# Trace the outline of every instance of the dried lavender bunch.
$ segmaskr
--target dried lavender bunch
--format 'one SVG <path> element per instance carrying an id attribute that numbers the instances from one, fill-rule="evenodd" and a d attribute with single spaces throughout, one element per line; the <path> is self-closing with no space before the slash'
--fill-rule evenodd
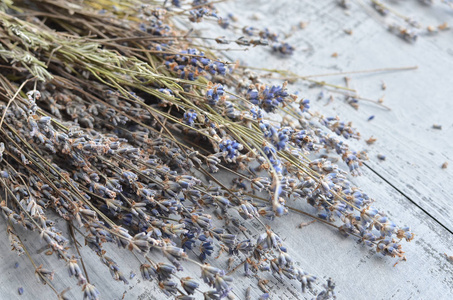
<path id="1" fill-rule="evenodd" d="M 181 299 L 190 299 L 192 294 L 203 295 L 207 300 L 232 296 L 232 277 L 210 260 L 215 248 L 225 249 L 226 255 L 242 257 L 245 275 L 267 272 L 301 282 L 302 292 L 317 279 L 296 266 L 280 238 L 264 222 L 288 213 L 287 199 L 307 202 L 314 207 L 315 217 L 330 224 L 338 221 L 341 232 L 359 237 L 360 241 L 385 255 L 405 259 L 399 240 L 404 238 L 409 241 L 415 236 L 405 227 L 399 228 L 381 212 L 371 206 L 373 200 L 348 180 L 347 173 L 325 158 L 313 158 L 323 151 L 333 152 L 343 160 L 352 175 L 358 175 L 364 154 L 353 152 L 343 140 L 361 137 L 351 125 L 334 118 L 316 116 L 309 111 L 309 101 L 289 93 L 285 82 L 280 86 L 267 86 L 257 77 L 191 45 L 191 40 L 172 24 L 172 18 L 186 14 L 186 10 L 170 10 L 154 4 L 118 6 L 114 12 L 99 9 L 98 4 L 44 1 L 36 2 L 32 12 L 26 6 L 27 2 L 16 1 L 16 5 L 26 10 L 25 15 L 46 16 L 46 24 L 35 17 L 30 20 L 14 17 L 14 7 L 2 16 L 1 33 L 9 38 L 2 41 L 0 56 L 19 79 L 10 80 L 7 72 L 0 71 L 1 95 L 0 100 L 2 153 L 1 190 L 8 196 L 0 205 L 8 223 L 12 224 L 8 232 L 12 248 L 20 254 L 27 251 L 12 227 L 17 226 L 38 232 L 55 255 L 67 264 L 70 277 L 76 277 L 86 299 L 98 299 L 99 293 L 79 265 L 83 258 L 67 248 L 70 237 L 65 237 L 47 217 L 49 210 L 68 221 L 109 270 L 114 280 L 128 282 L 117 263 L 107 255 L 103 243 L 113 243 L 136 254 L 142 278 L 155 279 L 163 292 Z M 188 15 L 190 22 L 217 16 L 214 7 L 206 2 L 194 1 Z M 256 239 L 246 236 L 242 230 L 249 220 L 259 220 L 263 231 Z M 184 275 L 183 264 L 198 265 L 203 283 Z M 237 177 L 233 186 L 228 187 L 216 174 L 220 169 Z M 34 266 L 41 282 L 50 284 L 53 272 Z M 330 280 L 319 299 L 333 296 L 334 285 Z M 69 10 L 75 14 L 72 18 L 61 17 Z M 62 32 L 50 29 L 52 24 L 58 24 Z M 162 261 L 156 261 L 151 254 L 161 254 Z M 83 38 L 94 31 L 98 38 Z M 223 222 L 216 220 L 215 214 L 223 215 Z M 275 121 L 275 115 L 283 116 L 282 121 Z M 188 254 L 189 250 L 196 252 L 195 258 Z M 103 1 L 106 6 L 115 2 Z"/>

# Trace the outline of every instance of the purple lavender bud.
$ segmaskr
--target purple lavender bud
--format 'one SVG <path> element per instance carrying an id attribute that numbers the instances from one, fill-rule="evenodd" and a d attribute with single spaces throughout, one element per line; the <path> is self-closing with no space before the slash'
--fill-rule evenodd
<path id="1" fill-rule="evenodd" d="M 146 280 L 151 280 L 154 278 L 152 277 L 157 277 L 157 272 L 155 268 L 148 264 L 142 264 L 140 267 L 141 274 L 143 279 Z"/>
<path id="2" fill-rule="evenodd" d="M 137 275 L 132 271 L 131 270 L 129 278 L 132 279 Z"/>
<path id="3" fill-rule="evenodd" d="M 88 283 L 84 285 L 82 289 L 84 293 L 83 297 L 84 300 L 88 299 L 89 300 L 98 300 L 100 295 L 99 291 L 96 289 L 94 285 Z"/>

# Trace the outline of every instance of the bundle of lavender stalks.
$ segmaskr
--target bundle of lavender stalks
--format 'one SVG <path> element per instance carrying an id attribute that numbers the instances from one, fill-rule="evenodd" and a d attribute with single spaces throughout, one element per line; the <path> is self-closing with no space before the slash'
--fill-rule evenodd
<path id="1" fill-rule="evenodd" d="M 174 22 L 213 22 L 211 26 L 229 26 L 209 1 L 118 1 L 0 0 L 0 54 L 0 179 L 1 209 L 11 247 L 19 255 L 27 255 L 39 280 L 53 289 L 58 299 L 67 299 L 64 291 L 52 284 L 53 276 L 67 276 L 52 271 L 27 250 L 24 234 L 39 235 L 44 246 L 66 266 L 85 299 L 98 299 L 102 297 L 94 285 L 103 283 L 100 278 L 88 277 L 80 250 L 84 244 L 100 257 L 99 266 L 108 268 L 114 280 L 128 282 L 129 278 L 109 255 L 108 244 L 117 244 L 117 252 L 136 257 L 137 264 L 131 268 L 141 273 L 145 284 L 158 285 L 162 292 L 177 299 L 204 299 L 243 298 L 244 291 L 235 289 L 235 281 L 244 276 L 261 276 L 267 272 L 300 285 L 302 292 L 310 290 L 320 274 L 311 274 L 292 259 L 282 239 L 275 233 L 272 220 L 293 213 L 302 213 L 330 226 L 384 255 L 406 260 L 399 241 L 413 239 L 414 235 L 408 227 L 400 227 L 373 206 L 374 200 L 347 179 L 360 174 L 361 162 L 367 155 L 349 149 L 346 139 L 359 139 L 360 135 L 350 124 L 335 117 L 323 117 L 310 111 L 308 100 L 290 93 L 285 82 L 276 86 L 267 85 L 245 68 L 225 61 L 213 50 L 200 50 L 203 40 Z M 270 46 L 280 55 L 290 55 L 293 49 L 265 32 L 252 32 L 247 37 L 238 39 L 237 44 Z M 335 284 L 330 280 L 325 284 L 319 281 L 318 299 L 333 299 Z M 220 266 L 233 257 L 237 257 L 234 276 Z M 251 221 L 259 224 L 261 232 L 253 237 L 245 231 Z M 200 276 L 190 279 L 184 269 L 188 265 L 198 267 Z M 288 203 L 306 202 L 310 209 L 294 211 Z M 54 219 L 61 219 L 68 228 L 57 228 Z M 325 153 L 339 158 L 339 165 L 326 158 Z M 273 296 L 267 291 L 261 291 L 262 300 Z"/>

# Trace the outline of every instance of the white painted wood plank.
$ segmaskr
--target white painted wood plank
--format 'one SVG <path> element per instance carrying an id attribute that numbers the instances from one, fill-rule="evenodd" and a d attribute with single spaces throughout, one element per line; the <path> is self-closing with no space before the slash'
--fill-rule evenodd
<path id="1" fill-rule="evenodd" d="M 264 18 L 253 26 L 267 26 L 273 29 L 287 30 L 300 21 L 311 21 L 307 29 L 295 33 L 291 39 L 300 50 L 290 59 L 277 59 L 260 47 L 246 53 L 237 53 L 237 57 L 246 57 L 251 64 L 268 68 L 287 68 L 303 75 L 341 70 L 354 70 L 380 67 L 418 65 L 418 71 L 400 73 L 353 76 L 352 83 L 364 97 L 381 97 L 380 79 L 387 83 L 386 102 L 393 110 L 388 112 L 364 103 L 357 112 L 338 99 L 324 108 L 325 100 L 314 103 L 315 108 L 339 115 L 345 120 L 352 120 L 366 138 L 373 135 L 379 139 L 373 147 L 365 146 L 363 142 L 354 144 L 357 149 L 368 148 L 371 158 L 370 165 L 449 227 L 453 227 L 452 196 L 453 168 L 442 170 L 440 166 L 445 160 L 453 160 L 452 122 L 450 115 L 453 109 L 450 99 L 453 89 L 447 82 L 453 66 L 451 55 L 451 31 L 437 37 L 420 39 L 416 45 L 409 45 L 388 33 L 355 5 L 352 16 L 348 16 L 331 1 L 235 1 L 223 6 L 226 12 L 233 12 L 244 20 L 257 10 Z M 309 218 L 293 213 L 269 223 L 285 241 L 292 256 L 305 270 L 322 278 L 332 277 L 337 284 L 338 299 L 451 299 L 453 295 L 453 265 L 446 260 L 442 253 L 453 254 L 453 236 L 441 227 L 370 171 L 364 170 L 364 176 L 352 179 L 377 201 L 376 206 L 389 214 L 396 223 L 410 225 L 418 237 L 411 243 L 403 243 L 408 259 L 394 268 L 392 259 L 384 258 L 355 243 L 354 238 L 344 238 L 336 231 L 322 224 L 315 223 L 302 229 L 295 228 L 301 222 L 308 222 Z M 137 260 L 127 251 L 110 246 L 109 254 L 120 266 L 127 276 L 132 269 L 138 275 L 126 285 L 113 281 L 106 267 L 100 264 L 99 258 L 86 248 L 82 250 L 91 280 L 102 293 L 102 299 L 121 299 L 126 291 L 125 299 L 166 299 L 153 282 L 144 282 L 140 279 Z M 31 264 L 25 257 L 18 258 L 10 249 L 5 237 L 5 242 L 0 244 L 0 294 L 2 299 L 55 299 L 50 289 L 37 283 Z M 26 243 L 37 262 L 57 272 L 53 283 L 61 291 L 67 286 L 73 287 L 69 293 L 72 299 L 82 299 L 81 295 L 73 280 L 68 278 L 64 264 L 52 256 L 37 255 L 36 251 L 44 244 L 29 234 L 24 234 L 27 238 Z M 269 275 L 273 299 L 311 299 L 311 294 L 302 295 L 286 281 L 282 283 Z M 238 299 L 243 299 L 245 289 L 249 284 L 256 288 L 256 278 L 244 278 L 242 268 L 235 272 L 235 293 Z M 308 89 L 300 83 L 293 86 L 314 99 L 319 91 Z M 436 16 L 441 20 L 446 14 L 438 8 L 429 10 L 428 15 Z M 193 277 L 199 277 L 198 269 L 185 264 L 187 272 Z M 378 152 L 388 155 L 386 162 L 379 162 L 374 158 Z M 404 8 L 419 12 L 419 6 L 403 2 Z M 294 203 L 293 206 L 313 212 L 312 208 L 303 203 Z M 439 131 L 430 130 L 432 123 L 443 124 L 443 129 Z M 341 29 L 349 27 L 355 31 L 352 36 L 345 35 Z M 0 222 L 0 235 L 6 236 L 5 222 Z M 26 293 L 19 297 L 16 290 L 22 285 Z M 376 115 L 375 121 L 367 122 L 368 115 Z M 331 79 L 333 83 L 343 83 L 341 78 Z M 65 230 L 65 224 L 60 221 L 56 226 Z M 334 51 L 340 55 L 337 59 L 330 57 Z M 226 257 L 220 257 L 222 264 L 226 267 Z M 251 299 L 256 299 L 260 293 L 255 291 Z M 251 222 L 247 227 L 256 233 Z M 13 268 L 16 261 L 20 263 L 19 268 Z M 205 34 L 219 35 L 220 31 Z"/>

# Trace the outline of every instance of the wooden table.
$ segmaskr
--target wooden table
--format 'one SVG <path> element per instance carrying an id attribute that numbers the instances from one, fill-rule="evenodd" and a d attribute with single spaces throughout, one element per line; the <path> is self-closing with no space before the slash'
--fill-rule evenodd
<path id="1" fill-rule="evenodd" d="M 310 221 L 308 217 L 294 213 L 270 223 L 288 245 L 289 251 L 302 268 L 320 278 L 316 291 L 329 276 L 336 282 L 338 299 L 453 299 L 453 263 L 449 262 L 444 254 L 453 255 L 453 86 L 450 81 L 453 71 L 453 30 L 430 36 L 420 36 L 416 44 L 411 44 L 388 32 L 382 22 L 384 19 L 371 10 L 368 2 L 352 1 L 350 10 L 346 11 L 339 7 L 335 1 L 241 1 L 237 0 L 217 5 L 223 10 L 222 16 L 231 11 L 240 19 L 236 24 L 240 27 L 247 25 L 292 34 L 287 40 L 297 48 L 293 56 L 284 58 L 272 54 L 269 48 L 261 47 L 228 53 L 229 58 L 255 67 L 290 70 L 300 75 L 308 75 L 393 67 L 418 66 L 418 70 L 395 72 L 379 72 L 363 74 L 350 74 L 350 87 L 356 89 L 362 97 L 376 100 L 385 95 L 384 102 L 390 111 L 372 103 L 359 100 L 360 108 L 356 110 L 346 103 L 343 96 L 331 88 L 324 88 L 324 98 L 318 101 L 319 88 L 308 88 L 308 82 L 301 80 L 289 86 L 291 91 L 299 90 L 301 95 L 312 100 L 312 110 L 353 122 L 364 138 L 358 142 L 350 142 L 353 149 L 368 151 L 370 159 L 363 168 L 364 175 L 351 180 L 376 200 L 375 206 L 385 212 L 399 225 L 409 225 L 417 236 L 411 243 L 403 243 L 408 260 L 393 267 L 395 260 L 378 254 L 360 244 L 352 237 L 344 238 L 335 230 L 317 222 L 301 229 L 296 228 L 299 223 Z M 6 242 L 0 244 L 0 291 L 1 299 L 56 299 L 51 289 L 38 283 L 27 258 L 11 252 L 6 237 L 6 226 L 2 221 L 0 230 Z M 113 281 L 106 267 L 101 265 L 97 256 L 88 249 L 82 249 L 91 280 L 102 293 L 102 299 L 129 299 L 167 299 L 153 283 L 143 282 L 138 274 L 127 286 Z M 428 8 L 416 1 L 394 1 L 390 5 L 406 15 L 414 16 L 425 25 L 436 25 L 451 20 L 452 10 L 440 3 Z M 67 286 L 73 287 L 67 294 L 74 299 L 82 299 L 81 292 L 66 274 L 66 267 L 53 256 L 40 255 L 36 253 L 44 244 L 32 236 L 24 234 L 34 259 L 57 272 L 53 284 L 61 291 Z M 268 275 L 272 299 L 312 299 L 312 293 L 301 294 L 299 286 Z M 138 272 L 139 264 L 129 252 L 111 247 L 109 254 L 120 266 L 128 277 L 130 269 Z M 256 279 L 244 277 L 241 269 L 234 273 L 236 298 L 244 300 L 244 291 L 249 285 L 255 287 L 252 299 L 257 299 L 260 293 L 256 286 Z M 224 35 L 234 39 L 241 35 L 197 24 L 194 28 L 202 30 L 203 36 L 214 37 Z M 344 75 L 312 78 L 344 86 Z M 369 146 L 363 141 L 371 136 L 377 138 L 376 144 Z M 305 203 L 291 203 L 291 205 L 313 212 Z M 185 267 L 192 277 L 199 277 L 199 270 Z M 307 28 L 292 30 L 301 22 L 309 22 Z M 377 160 L 378 153 L 386 155 L 386 161 Z M 256 233 L 253 222 L 248 225 L 251 234 Z M 444 170 L 440 167 L 445 162 L 450 162 L 450 167 Z M 25 294 L 18 296 L 17 290 L 22 285 Z M 432 129 L 433 124 L 443 125 L 441 130 Z M 226 257 L 219 259 L 226 269 Z M 65 230 L 64 221 L 56 225 Z M 382 91 L 382 81 L 388 87 Z M 344 29 L 352 31 L 352 35 L 345 33 Z M 376 117 L 368 122 L 371 115 Z"/>

